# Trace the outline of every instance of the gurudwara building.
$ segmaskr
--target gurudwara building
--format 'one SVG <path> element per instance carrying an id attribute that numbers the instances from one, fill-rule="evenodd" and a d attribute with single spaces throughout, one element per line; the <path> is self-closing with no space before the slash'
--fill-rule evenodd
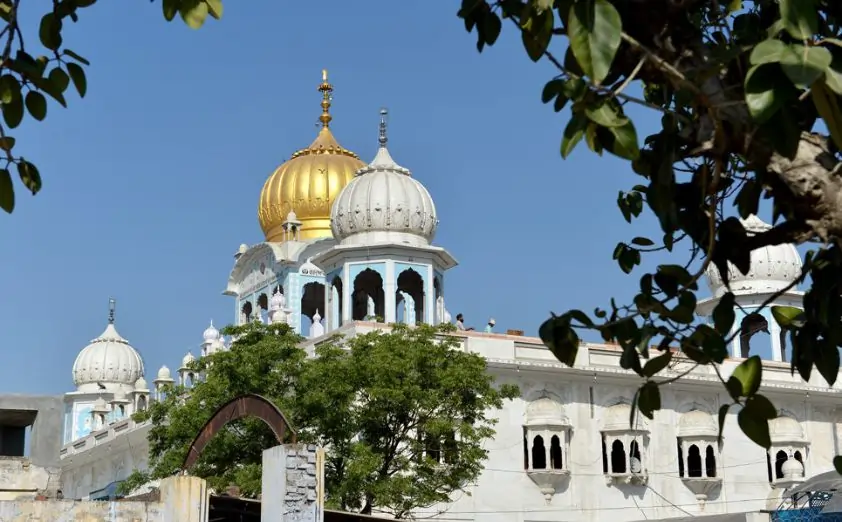
<path id="1" fill-rule="evenodd" d="M 767 310 L 756 311 L 761 304 L 800 276 L 801 258 L 793 245 L 776 245 L 754 251 L 749 274 L 731 273 L 731 290 L 737 295 L 735 337 L 721 370 L 726 376 L 748 355 L 761 354 L 764 366 L 762 390 L 781 410 L 770 424 L 772 447 L 767 451 L 746 439 L 737 425 L 735 408 L 727 416 L 722 449 L 717 445 L 719 407 L 730 399 L 711 368 L 697 368 L 662 389 L 662 408 L 651 421 L 640 416 L 632 427 L 628 410 L 640 377 L 620 367 L 618 346 L 583 343 L 573 368 L 562 366 L 538 339 L 518 335 L 457 331 L 464 350 L 483 355 L 498 381 L 519 384 L 522 395 L 494 414 L 500 419 L 495 438 L 487 443 L 488 457 L 481 477 L 445 505 L 418 512 L 417 516 L 450 521 L 624 521 L 743 512 L 778 508 L 787 491 L 813 476 L 833 469 L 832 458 L 842 451 L 842 390 L 839 383 L 830 388 L 816 371 L 808 382 L 790 373 L 786 340 Z M 239 247 L 224 292 L 235 303 L 233 322 L 286 322 L 305 337 L 308 351 L 331 334 L 355 335 L 396 322 L 437 324 L 451 319 L 445 304 L 445 275 L 457 262 L 445 248 L 432 244 L 439 222 L 433 199 L 418 177 L 394 160 L 388 151 L 385 115 L 381 118 L 377 148 L 369 164 L 341 145 L 332 132 L 331 87 L 325 74 L 319 87 L 322 97 L 321 127 L 314 141 L 276 169 L 267 179 L 259 196 L 258 217 L 266 241 Z M 118 332 L 113 310 L 103 332 L 79 353 L 72 370 L 76 390 L 65 394 L 64 445 L 61 450 L 62 489 L 66 498 L 109 498 L 118 483 L 147 462 L 149 424 L 136 423 L 129 417 L 155 400 L 160 386 L 176 381 L 190 387 L 194 378 L 187 366 L 195 356 L 189 352 L 174 371 L 163 365 L 154 375 L 147 375 L 141 354 Z M 726 290 L 715 269 L 707 275 L 712 296 L 698 304 L 698 316 L 706 321 Z M 204 332 L 199 357 L 229 349 L 229 343 L 212 324 Z M 801 307 L 801 292 L 785 291 L 773 304 Z M 690 363 L 677 356 L 665 376 L 687 372 Z M 751 233 L 769 226 L 754 216 L 743 223 Z"/>

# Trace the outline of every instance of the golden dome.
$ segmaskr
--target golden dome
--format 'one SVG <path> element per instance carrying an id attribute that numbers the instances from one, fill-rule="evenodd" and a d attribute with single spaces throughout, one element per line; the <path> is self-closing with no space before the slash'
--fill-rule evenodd
<path id="1" fill-rule="evenodd" d="M 330 213 L 334 200 L 359 169 L 366 165 L 354 153 L 341 147 L 329 129 L 332 86 L 327 81 L 327 72 L 323 70 L 323 80 L 318 89 L 324 95 L 321 104 L 323 112 L 320 118 L 322 126 L 316 138 L 309 147 L 296 152 L 273 172 L 266 181 L 261 192 L 258 211 L 260 225 L 268 242 L 280 242 L 284 239 L 282 226 L 290 211 L 294 211 L 301 224 L 298 237 L 303 240 L 331 237 Z"/>

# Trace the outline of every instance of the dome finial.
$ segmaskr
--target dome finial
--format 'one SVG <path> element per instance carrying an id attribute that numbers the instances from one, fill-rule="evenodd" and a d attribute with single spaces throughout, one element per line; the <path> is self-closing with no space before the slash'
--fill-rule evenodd
<path id="1" fill-rule="evenodd" d="M 379 144 L 381 148 L 385 147 L 387 143 L 387 135 L 386 131 L 387 129 L 387 125 L 386 118 L 388 114 L 388 111 L 385 107 L 380 109 L 379 141 Z"/>
<path id="2" fill-rule="evenodd" d="M 323 112 L 319 119 L 321 122 L 323 128 L 327 128 L 332 118 L 329 112 L 332 97 L 333 87 L 328 81 L 327 70 L 323 68 L 322 73 L 322 81 L 317 90 L 322 93 L 323 98 L 321 104 Z"/>
<path id="3" fill-rule="evenodd" d="M 113 298 L 109 298 L 109 318 L 108 320 L 109 324 L 114 324 L 115 318 L 116 300 Z"/>

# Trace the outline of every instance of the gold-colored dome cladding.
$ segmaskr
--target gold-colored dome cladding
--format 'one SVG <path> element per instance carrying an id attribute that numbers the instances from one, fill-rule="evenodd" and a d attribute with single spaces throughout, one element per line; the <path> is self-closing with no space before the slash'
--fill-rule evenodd
<path id="1" fill-rule="evenodd" d="M 280 242 L 284 239 L 282 226 L 291 210 L 302 224 L 298 236 L 303 240 L 331 237 L 330 214 L 334 200 L 359 169 L 365 165 L 355 153 L 341 147 L 329 129 L 332 86 L 327 81 L 327 72 L 323 70 L 323 80 L 318 89 L 323 94 L 321 122 L 322 126 L 317 137 L 309 147 L 295 152 L 289 160 L 280 166 L 269 176 L 261 192 L 258 210 L 258 218 L 267 242 Z"/>

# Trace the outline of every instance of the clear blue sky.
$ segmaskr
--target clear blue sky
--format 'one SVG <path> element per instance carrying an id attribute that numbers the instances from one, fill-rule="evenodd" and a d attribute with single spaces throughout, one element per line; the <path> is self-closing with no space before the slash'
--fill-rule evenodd
<path id="1" fill-rule="evenodd" d="M 179 20 L 166 24 L 158 1 L 98 3 L 65 32 L 67 46 L 90 59 L 88 96 L 82 101 L 71 96 L 69 110 L 51 104 L 46 123 L 27 122 L 17 134 L 19 146 L 43 171 L 44 190 L 30 198 L 19 184 L 18 208 L 12 216 L 0 216 L 0 230 L 6 246 L 0 265 L 4 297 L 0 303 L 0 328 L 4 339 L 1 392 L 61 393 L 72 389 L 71 366 L 79 350 L 105 327 L 109 295 L 117 298 L 117 328 L 143 354 L 149 379 L 163 362 L 174 369 L 189 347 L 195 351 L 210 318 L 223 325 L 233 319 L 232 299 L 221 295 L 238 245 L 263 240 L 255 212 L 261 186 L 274 168 L 314 138 L 319 107 L 318 83 L 324 67 L 335 86 L 333 130 L 342 144 L 369 161 L 376 149 L 378 108 L 390 109 L 390 148 L 394 157 L 427 186 L 436 201 L 441 221 L 436 242 L 449 249 L 461 264 L 447 275 L 447 304 L 452 313 L 463 312 L 469 324 L 479 327 L 492 315 L 500 329 L 520 328 L 533 335 L 550 311 L 605 306 L 612 295 L 630 296 L 639 276 L 624 277 L 610 257 L 616 242 L 653 229 L 651 220 L 634 226 L 626 225 L 615 205 L 618 191 L 637 183 L 625 161 L 592 155 L 584 145 L 566 162 L 559 157 L 559 143 L 568 112 L 557 114 L 539 101 L 542 87 L 554 72 L 548 62 L 529 62 L 515 33 L 507 28 L 498 45 L 481 54 L 457 17 L 458 1 L 274 2 L 227 2 L 224 19 L 193 32 Z M 659 119 L 647 113 L 639 130 L 641 139 Z M 28 44 L 35 45 L 37 18 L 30 14 Z"/>

